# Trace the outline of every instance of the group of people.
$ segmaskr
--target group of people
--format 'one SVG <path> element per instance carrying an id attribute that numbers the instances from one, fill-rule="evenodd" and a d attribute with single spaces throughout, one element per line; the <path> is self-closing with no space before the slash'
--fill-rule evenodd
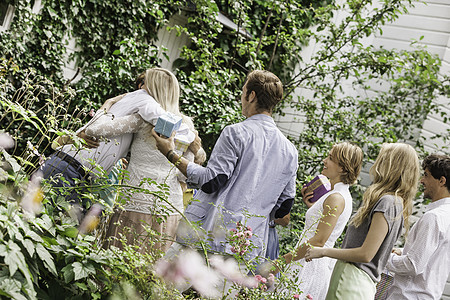
<path id="1" fill-rule="evenodd" d="M 247 118 L 242 122 L 225 127 L 216 143 L 206 166 L 198 158 L 203 153 L 200 140 L 189 118 L 180 114 L 178 105 L 179 89 L 175 76 L 167 70 L 156 68 L 145 71 L 144 85 L 141 89 L 110 101 L 78 134 L 87 139 L 96 138 L 90 145 L 95 149 L 74 149 L 72 145 L 64 145 L 43 166 L 44 176 L 48 178 L 61 173 L 66 179 L 92 176 L 92 164 L 101 166 L 107 171 L 130 150 L 129 177 L 127 184 L 153 189 L 144 178 L 169 185 L 169 204 L 150 193 L 134 193 L 124 205 L 125 210 L 115 213 L 112 224 L 120 220 L 123 225 L 112 225 L 109 230 L 109 236 L 117 236 L 125 224 L 139 231 L 144 220 L 159 232 L 165 232 L 170 238 L 159 246 L 165 252 L 176 237 L 176 242 L 172 247 L 189 245 L 199 240 L 208 244 L 209 251 L 233 253 L 224 233 L 236 228 L 236 224 L 243 224 L 252 230 L 252 247 L 246 258 L 250 260 L 266 256 L 268 237 L 274 224 L 286 224 L 295 197 L 298 160 L 298 150 L 278 129 L 272 117 L 273 108 L 282 100 L 283 90 L 281 81 L 272 72 L 256 70 L 248 74 L 241 95 L 242 114 Z M 325 159 L 322 174 L 330 178 L 331 190 L 315 202 L 310 202 L 311 196 L 302 189 L 303 202 L 308 206 L 304 232 L 294 251 L 270 262 L 271 273 L 284 272 L 295 281 L 293 292 L 309 293 L 315 299 L 374 299 L 376 284 L 385 268 L 394 273 L 394 282 L 388 293 L 389 299 L 439 299 L 450 271 L 450 209 L 450 156 L 435 155 L 428 156 L 422 163 L 424 195 L 432 201 L 427 211 L 409 232 L 403 252 L 393 248 L 403 230 L 408 231 L 413 199 L 416 195 L 421 169 L 417 153 L 410 145 L 399 143 L 384 144 L 370 171 L 372 182 L 363 195 L 362 205 L 352 218 L 352 197 L 348 187 L 356 182 L 362 167 L 363 152 L 358 146 L 346 142 L 335 144 Z M 152 127 L 165 110 L 182 116 L 184 125 L 177 133 L 188 137 L 193 142 L 186 153 L 176 152 L 174 140 L 175 134 L 168 138 L 159 135 Z M 188 222 L 199 224 L 205 234 L 176 231 L 182 212 Z M 185 183 L 188 187 L 197 189 L 194 199 L 184 210 L 181 186 Z M 336 241 L 349 223 L 341 250 L 333 248 Z M 57 181 L 61 186 L 68 181 Z M 75 202 L 77 195 L 70 195 Z M 158 219 L 165 215 L 163 223 Z"/>

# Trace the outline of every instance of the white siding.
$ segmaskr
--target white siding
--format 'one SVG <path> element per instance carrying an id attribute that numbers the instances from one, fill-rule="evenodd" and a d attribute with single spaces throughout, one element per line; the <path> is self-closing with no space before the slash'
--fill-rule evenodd
<path id="1" fill-rule="evenodd" d="M 73 79 L 72 83 L 74 83 L 81 79 L 81 73 L 80 71 L 74 79 L 74 77 L 77 71 L 77 62 L 74 60 L 69 60 L 70 55 L 72 55 L 78 48 L 77 46 L 74 38 L 69 38 L 66 34 L 65 39 L 65 41 L 63 42 L 67 43 L 66 49 L 66 53 L 64 55 L 64 61 L 63 74 L 65 79 Z"/>
<path id="2" fill-rule="evenodd" d="M 426 46 L 430 52 L 439 56 L 442 61 L 441 74 L 448 74 L 450 70 L 450 0 L 432 0 L 425 3 L 416 3 L 414 8 L 410 9 L 409 14 L 400 16 L 396 22 L 383 26 L 383 35 L 374 37 L 373 45 L 378 46 L 382 46 L 388 49 L 410 49 L 409 43 L 411 39 L 417 40 L 418 44 Z M 423 137 L 430 138 L 436 134 L 441 133 L 450 128 L 450 124 L 446 124 L 440 115 L 430 114 L 423 125 L 424 127 L 422 133 Z M 430 152 L 440 151 L 443 147 L 448 146 L 443 141 L 439 140 L 430 140 L 425 149 Z M 440 97 L 435 101 L 440 107 L 440 109 L 448 114 L 450 111 L 450 102 L 448 98 Z M 423 40 L 419 40 L 422 35 Z M 444 150 L 448 153 L 449 149 Z"/>
<path id="3" fill-rule="evenodd" d="M 6 12 L 5 17 L 3 21 L 3 24 L 0 24 L 0 32 L 8 30 L 12 21 L 14 14 L 15 9 L 13 5 L 8 5 Z"/>
<path id="4" fill-rule="evenodd" d="M 167 69 L 172 70 L 173 63 L 176 59 L 180 57 L 181 50 L 183 46 L 189 43 L 189 39 L 184 33 L 178 36 L 176 28 L 169 30 L 169 28 L 174 26 L 178 24 L 186 24 L 187 20 L 186 17 L 179 15 L 174 15 L 169 21 L 169 23 L 158 31 L 158 39 L 155 44 L 161 49 L 163 47 L 167 48 L 168 60 L 162 53 L 160 50 L 159 58 L 163 61 L 161 61 L 161 67 Z"/>

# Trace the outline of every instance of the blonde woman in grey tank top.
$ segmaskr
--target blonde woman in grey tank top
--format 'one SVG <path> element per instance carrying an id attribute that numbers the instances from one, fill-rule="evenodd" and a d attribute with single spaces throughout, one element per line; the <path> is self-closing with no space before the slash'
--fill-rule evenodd
<path id="1" fill-rule="evenodd" d="M 333 271 L 326 299 L 344 299 L 348 300 L 373 299 L 376 291 L 376 284 L 385 265 L 396 240 L 400 236 L 403 222 L 408 229 L 408 218 L 411 213 L 413 198 L 416 192 L 420 173 L 420 163 L 416 152 L 410 145 L 399 143 L 383 144 L 377 159 L 369 171 L 372 178 L 372 183 L 367 189 L 363 196 L 363 203 L 351 221 L 345 237 L 342 249 L 314 247 L 307 250 L 305 258 L 307 262 L 316 258 L 329 257 L 338 259 Z"/>

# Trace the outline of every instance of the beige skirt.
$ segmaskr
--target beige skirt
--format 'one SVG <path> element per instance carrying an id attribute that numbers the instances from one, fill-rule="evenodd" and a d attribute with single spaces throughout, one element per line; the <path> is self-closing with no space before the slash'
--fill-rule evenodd
<path id="1" fill-rule="evenodd" d="M 113 214 L 107 227 L 104 248 L 108 248 L 113 245 L 123 250 L 123 242 L 130 246 L 134 246 L 135 250 L 140 253 L 145 254 L 155 253 L 160 251 L 165 252 L 175 240 L 177 227 L 182 215 L 176 215 L 160 216 L 121 210 Z"/>

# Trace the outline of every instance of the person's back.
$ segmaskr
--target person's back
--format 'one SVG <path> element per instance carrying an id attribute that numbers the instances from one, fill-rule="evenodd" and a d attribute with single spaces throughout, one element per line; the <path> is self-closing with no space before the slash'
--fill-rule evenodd
<path id="1" fill-rule="evenodd" d="M 72 156 L 90 170 L 95 171 L 96 165 L 100 166 L 108 173 L 120 158 L 125 157 L 130 147 L 133 136 L 133 133 L 126 133 L 107 141 L 101 141 L 99 147 L 94 149 L 77 149 L 72 145 L 66 145 L 61 148 L 62 151 Z M 116 118 L 132 114 L 133 113 L 139 113 L 146 121 L 156 121 L 158 115 L 151 108 L 156 106 L 160 108 L 158 104 L 145 90 L 141 89 L 127 94 L 118 102 L 111 106 L 107 113 L 108 115 L 112 115 Z M 95 115 L 91 121 L 82 128 L 83 129 L 87 127 L 93 123 L 105 113 L 101 111 Z"/>
<path id="2" fill-rule="evenodd" d="M 228 126 L 223 131 L 214 149 L 207 167 L 214 172 L 221 173 L 222 166 L 220 160 L 230 158 L 234 163 L 232 175 L 224 186 L 217 191 L 212 193 L 204 188 L 197 193 L 195 198 L 200 201 L 193 201 L 187 208 L 185 213 L 191 221 L 202 220 L 203 226 L 206 230 L 213 230 L 218 219 L 223 219 L 223 223 L 228 229 L 235 228 L 237 221 L 252 228 L 254 236 L 252 240 L 255 249 L 249 256 L 264 255 L 259 251 L 263 250 L 268 234 L 268 217 L 277 205 L 278 200 L 296 173 L 297 165 L 297 151 L 293 144 L 279 131 L 271 117 L 263 114 L 256 114 L 240 123 Z M 224 245 L 224 239 L 217 238 L 209 242 L 214 251 L 224 251 L 231 253 Z M 295 190 L 295 183 L 291 188 Z M 221 148 L 220 145 L 227 145 Z"/>

